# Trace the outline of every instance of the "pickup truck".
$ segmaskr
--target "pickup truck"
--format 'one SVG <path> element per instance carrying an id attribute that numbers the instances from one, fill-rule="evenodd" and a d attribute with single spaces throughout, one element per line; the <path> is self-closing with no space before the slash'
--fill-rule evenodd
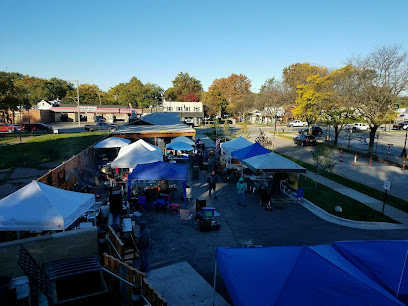
<path id="1" fill-rule="evenodd" d="M 351 124 L 347 124 L 346 127 L 347 130 L 358 131 L 367 131 L 371 128 L 369 126 L 363 123 L 353 123 Z"/>
<path id="2" fill-rule="evenodd" d="M 303 127 L 308 126 L 308 123 L 307 122 L 303 122 L 300 120 L 294 120 L 294 121 L 287 123 L 287 127 Z"/>
<path id="3" fill-rule="evenodd" d="M 84 126 L 85 130 L 92 132 L 95 131 L 108 131 L 112 132 L 116 130 L 118 128 L 116 125 L 107 123 L 105 122 L 98 122 L 98 124 L 94 125 L 86 125 Z"/>

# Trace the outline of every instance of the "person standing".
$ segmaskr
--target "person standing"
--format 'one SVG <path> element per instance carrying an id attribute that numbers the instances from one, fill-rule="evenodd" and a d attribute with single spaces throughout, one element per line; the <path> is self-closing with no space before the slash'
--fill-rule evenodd
<path id="1" fill-rule="evenodd" d="M 137 247 L 139 251 L 140 258 L 141 260 L 140 271 L 148 274 L 150 272 L 149 265 L 149 259 L 148 259 L 150 243 L 150 233 L 147 227 L 147 222 L 143 221 L 142 220 L 139 224 L 140 227 L 139 238 L 137 242 Z"/>
<path id="2" fill-rule="evenodd" d="M 215 175 L 215 171 L 212 171 L 210 175 L 209 175 L 207 179 L 207 183 L 209 184 L 209 197 L 211 197 L 211 192 L 213 189 L 214 193 L 214 199 L 217 199 L 216 194 L 216 185 L 218 181 L 218 177 Z"/>
<path id="3" fill-rule="evenodd" d="M 245 196 L 246 184 L 244 181 L 243 177 L 241 177 L 237 183 L 236 185 L 237 189 L 238 199 L 238 205 L 241 205 L 246 206 L 245 201 Z"/>

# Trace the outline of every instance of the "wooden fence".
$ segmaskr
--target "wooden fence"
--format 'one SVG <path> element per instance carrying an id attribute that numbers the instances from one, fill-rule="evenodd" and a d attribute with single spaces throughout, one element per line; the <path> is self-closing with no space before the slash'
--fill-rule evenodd
<path id="1" fill-rule="evenodd" d="M 132 295 L 134 294 L 134 290 L 140 289 L 140 297 L 149 303 L 154 306 L 167 306 L 167 302 L 152 286 L 146 278 L 146 274 L 142 272 L 105 253 L 104 254 L 104 268 L 113 274 L 109 275 L 110 284 L 110 288 L 120 288 L 120 282 L 125 283 L 127 288 L 127 297 L 125 305 L 135 305 L 132 300 Z M 122 281 L 125 280 L 126 282 Z"/>

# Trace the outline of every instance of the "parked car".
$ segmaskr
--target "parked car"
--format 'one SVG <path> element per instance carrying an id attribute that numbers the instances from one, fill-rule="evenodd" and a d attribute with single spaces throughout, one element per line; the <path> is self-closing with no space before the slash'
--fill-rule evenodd
<path id="1" fill-rule="evenodd" d="M 0 132 L 8 132 L 10 133 L 15 132 L 15 127 L 13 125 L 5 123 L 1 123 L 0 121 Z"/>
<path id="2" fill-rule="evenodd" d="M 346 127 L 347 130 L 358 131 L 367 131 L 371 128 L 369 126 L 364 123 L 354 123 L 352 124 L 347 124 Z"/>
<path id="3" fill-rule="evenodd" d="M 322 128 L 321 128 L 317 126 L 313 126 L 312 129 L 312 135 L 315 136 L 320 136 L 324 133 L 323 132 Z M 300 134 L 308 134 L 309 130 L 309 128 L 303 128 L 305 129 L 301 129 L 297 132 Z"/>
<path id="4" fill-rule="evenodd" d="M 398 130 L 402 130 L 400 129 L 406 130 L 408 127 L 408 121 L 404 121 L 402 122 L 401 122 L 395 125 L 393 125 L 393 129 Z"/>
<path id="5" fill-rule="evenodd" d="M 44 132 L 51 132 L 53 131 L 52 127 L 49 126 L 42 123 L 23 123 L 20 125 L 21 131 L 29 132 L 31 131 Z"/>
<path id="6" fill-rule="evenodd" d="M 108 131 L 112 132 L 116 130 L 118 128 L 117 125 L 111 124 L 104 122 L 98 122 L 98 124 L 94 125 L 86 125 L 84 126 L 85 130 L 92 132 L 95 131 Z"/>
<path id="7" fill-rule="evenodd" d="M 299 145 L 303 146 L 312 145 L 312 146 L 316 145 L 316 140 L 314 136 L 308 135 L 300 135 L 293 138 L 293 143 Z"/>
<path id="8" fill-rule="evenodd" d="M 301 127 L 308 126 L 308 123 L 307 122 L 303 122 L 300 120 L 295 120 L 286 124 L 288 125 L 286 126 L 291 127 Z"/>

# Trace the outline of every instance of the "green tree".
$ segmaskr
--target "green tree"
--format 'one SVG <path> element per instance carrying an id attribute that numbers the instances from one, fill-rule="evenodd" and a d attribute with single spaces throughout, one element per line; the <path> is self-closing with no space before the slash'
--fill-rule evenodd
<path id="1" fill-rule="evenodd" d="M 165 95 L 166 99 L 173 101 L 184 101 L 184 98 L 190 94 L 194 94 L 196 97 L 201 98 L 203 89 L 202 86 L 201 81 L 191 76 L 187 73 L 180 72 L 175 78 L 172 82 L 173 85 L 174 86 L 166 90 Z"/>
<path id="2" fill-rule="evenodd" d="M 382 46 L 364 57 L 357 57 L 350 60 L 350 64 L 357 69 L 355 76 L 356 86 L 353 95 L 356 102 L 355 109 L 365 118 L 370 126 L 370 140 L 368 153 L 372 155 L 375 137 L 378 128 L 389 118 L 393 115 L 393 109 L 399 99 L 399 95 L 408 89 L 408 52 L 400 46 L 393 45 L 391 46 Z"/>
<path id="3" fill-rule="evenodd" d="M 316 164 L 317 170 L 317 177 L 316 179 L 315 188 L 317 188 L 318 178 L 319 180 L 320 172 L 323 170 L 331 172 L 334 168 L 336 165 L 334 154 L 330 148 L 326 145 L 324 144 L 320 144 L 322 145 L 318 145 L 312 153 L 312 157 Z"/>
<path id="4" fill-rule="evenodd" d="M 9 114 L 9 110 L 13 111 L 17 110 L 20 105 L 24 105 L 28 104 L 28 96 L 27 92 L 24 87 L 20 87 L 16 85 L 22 77 L 22 75 L 18 73 L 14 73 L 0 72 L 0 112 L 2 119 L 5 123 L 10 121 Z"/>

